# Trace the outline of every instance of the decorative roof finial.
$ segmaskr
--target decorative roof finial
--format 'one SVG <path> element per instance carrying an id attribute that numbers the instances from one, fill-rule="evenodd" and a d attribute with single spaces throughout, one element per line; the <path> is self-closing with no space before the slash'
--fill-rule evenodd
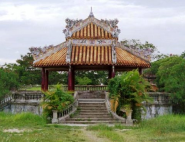
<path id="1" fill-rule="evenodd" d="M 92 7 L 91 6 L 91 11 L 89 15 L 89 17 L 94 17 L 94 15 L 92 11 Z"/>

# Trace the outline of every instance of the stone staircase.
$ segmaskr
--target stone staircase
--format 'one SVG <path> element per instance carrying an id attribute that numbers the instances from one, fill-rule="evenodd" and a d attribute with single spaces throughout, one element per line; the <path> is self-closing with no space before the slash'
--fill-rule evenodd
<path id="1" fill-rule="evenodd" d="M 112 117 L 112 116 L 108 111 L 105 104 L 105 95 L 101 93 L 99 93 L 99 96 L 97 92 L 96 92 L 90 92 L 92 93 L 83 94 L 85 93 L 80 94 L 78 101 L 78 108 L 76 112 L 69 117 L 71 118 L 66 118 L 65 122 L 61 122 L 59 123 L 72 124 L 92 124 L 105 123 L 109 124 L 122 123 L 126 123 L 124 122 L 119 120 Z"/>
<path id="2" fill-rule="evenodd" d="M 11 105 L 12 100 L 12 96 L 10 95 L 8 96 L 3 97 L 5 98 L 0 99 L 0 111 L 3 111 L 4 108 Z"/>

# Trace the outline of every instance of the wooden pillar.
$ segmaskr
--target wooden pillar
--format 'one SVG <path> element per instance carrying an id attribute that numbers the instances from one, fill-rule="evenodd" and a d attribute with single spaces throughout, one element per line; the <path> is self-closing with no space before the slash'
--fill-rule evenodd
<path id="1" fill-rule="evenodd" d="M 75 71 L 76 70 L 72 69 L 72 90 L 75 90 Z"/>
<path id="2" fill-rule="evenodd" d="M 68 91 L 72 91 L 73 89 L 73 72 L 71 66 L 69 66 L 68 77 Z"/>
<path id="3" fill-rule="evenodd" d="M 140 75 L 142 75 L 142 68 L 139 68 L 138 70 Z"/>
<path id="4" fill-rule="evenodd" d="M 108 75 L 109 79 L 116 77 L 115 76 L 115 67 L 113 66 L 111 66 L 111 70 L 110 68 Z"/>
<path id="5" fill-rule="evenodd" d="M 42 68 L 42 76 L 41 89 L 43 91 L 45 91 L 45 68 Z"/>
<path id="6" fill-rule="evenodd" d="M 115 76 L 115 68 L 116 67 L 112 66 L 111 78 L 114 78 Z"/>
<path id="7" fill-rule="evenodd" d="M 111 79 L 111 72 L 112 72 L 110 68 L 108 71 L 108 79 Z"/>
<path id="8" fill-rule="evenodd" d="M 45 91 L 48 91 L 48 79 L 49 71 L 47 69 L 45 72 Z"/>

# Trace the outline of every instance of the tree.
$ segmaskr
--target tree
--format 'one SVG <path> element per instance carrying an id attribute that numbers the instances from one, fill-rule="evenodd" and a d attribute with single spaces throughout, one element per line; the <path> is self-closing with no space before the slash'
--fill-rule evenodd
<path id="1" fill-rule="evenodd" d="M 151 43 L 150 44 L 147 40 L 143 45 L 140 40 L 132 39 L 130 40 L 122 40 L 121 43 L 122 44 L 126 47 L 137 51 L 141 53 L 142 52 L 147 55 L 148 55 L 153 59 L 154 59 L 159 55 L 156 53 L 154 55 L 154 52 L 156 52 L 160 53 L 159 52 L 156 47 L 156 46 Z"/>
<path id="2" fill-rule="evenodd" d="M 161 63 L 157 72 L 158 82 L 157 82 L 159 86 L 164 86 L 163 89 L 165 91 L 171 93 L 171 97 L 175 103 L 179 102 L 185 102 L 185 66 L 185 59 L 182 58 L 178 56 L 172 56 L 167 58 Z"/>
<path id="3" fill-rule="evenodd" d="M 185 50 L 183 53 L 182 51 L 181 57 L 184 58 L 185 58 Z"/>
<path id="4" fill-rule="evenodd" d="M 67 75 L 68 77 L 67 72 L 62 71 L 56 72 L 57 71 L 52 71 L 50 72 L 49 73 L 49 84 L 51 85 L 59 83 L 65 85 L 66 85 L 68 80 Z"/>
<path id="5" fill-rule="evenodd" d="M 0 68 L 0 97 L 1 97 L 9 93 L 11 89 L 12 90 L 18 89 L 19 85 L 17 73 L 16 75 L 14 72 L 6 70 L 2 68 Z"/>
<path id="6" fill-rule="evenodd" d="M 85 77 L 91 80 L 91 83 L 89 80 L 87 84 L 92 85 L 100 85 L 102 84 L 107 85 L 108 81 L 108 76 L 107 72 L 103 71 L 75 71 L 75 84 L 79 84 L 79 78 L 83 78 Z"/>
<path id="7" fill-rule="evenodd" d="M 92 80 L 87 77 L 77 77 L 78 86 L 79 85 L 87 85 L 91 84 L 92 81 L 90 81 Z"/>
<path id="8" fill-rule="evenodd" d="M 178 111 L 181 112 L 185 112 L 185 71 L 185 59 L 181 57 L 183 55 L 179 56 L 175 55 L 177 56 L 167 56 L 167 57 L 156 61 L 151 64 L 151 68 L 147 70 L 147 73 L 155 74 L 156 75 L 156 79 L 155 81 L 159 89 L 159 91 L 164 91 L 170 93 L 170 97 L 173 103 L 173 105 L 177 105 L 178 107 Z"/>

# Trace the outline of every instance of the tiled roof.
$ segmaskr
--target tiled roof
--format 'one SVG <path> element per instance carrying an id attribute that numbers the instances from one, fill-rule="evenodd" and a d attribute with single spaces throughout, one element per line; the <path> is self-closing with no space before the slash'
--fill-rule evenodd
<path id="1" fill-rule="evenodd" d="M 71 60 L 71 64 L 76 65 L 83 65 L 108 65 L 112 64 L 112 50 L 111 46 L 73 46 L 72 51 Z"/>
<path id="2" fill-rule="evenodd" d="M 76 32 L 72 34 L 72 38 L 75 39 L 111 39 L 113 38 L 111 33 L 108 33 L 107 31 L 93 23 L 89 23 L 88 25 Z"/>
<path id="3" fill-rule="evenodd" d="M 132 54 L 127 51 L 124 50 L 124 49 L 117 47 L 115 48 L 116 52 L 117 61 L 116 65 L 124 66 L 137 67 L 150 67 L 150 63 L 145 61 L 145 60 L 142 59 Z"/>
<path id="4" fill-rule="evenodd" d="M 34 66 L 40 67 L 49 66 L 55 66 L 66 65 L 67 63 L 66 64 L 66 59 L 67 47 L 65 47 L 63 48 L 57 52 L 52 54 L 49 56 L 43 59 L 42 59 L 39 61 L 35 63 L 34 62 Z"/>
<path id="5" fill-rule="evenodd" d="M 71 65 L 112 65 L 112 50 L 111 46 L 74 46 L 73 44 L 72 48 L 71 59 Z M 128 52 L 121 48 L 117 47 L 115 48 L 116 52 L 117 62 L 115 65 L 119 66 L 136 67 L 150 67 L 150 63 L 149 63 L 142 59 Z M 57 52 L 52 54 L 49 56 L 33 64 L 37 67 L 54 66 L 58 66 L 67 65 L 66 59 L 67 47 L 63 48 Z"/>

